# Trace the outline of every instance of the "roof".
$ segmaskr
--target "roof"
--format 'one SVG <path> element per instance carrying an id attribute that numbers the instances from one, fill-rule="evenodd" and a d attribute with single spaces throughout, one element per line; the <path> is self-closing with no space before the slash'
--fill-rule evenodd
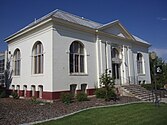
<path id="1" fill-rule="evenodd" d="M 119 20 L 114 20 L 114 21 L 104 24 L 98 27 L 98 29 L 102 29 L 112 25 L 119 22 Z"/>
<path id="2" fill-rule="evenodd" d="M 150 45 L 151 44 L 146 41 L 134 35 L 132 35 L 135 39 L 135 40 L 143 43 L 148 44 Z"/>
<path id="3" fill-rule="evenodd" d="M 91 28 L 95 29 L 100 26 L 102 26 L 102 24 L 92 21 L 83 17 L 80 17 L 67 12 L 65 12 L 61 10 L 57 10 L 57 11 L 53 13 L 53 16 L 67 21 L 75 23 L 81 25 Z"/>
<path id="4" fill-rule="evenodd" d="M 70 22 L 80 25 L 88 27 L 96 30 L 97 29 L 99 30 L 107 27 L 114 24 L 119 22 L 120 23 L 118 20 L 113 21 L 106 24 L 104 24 L 98 23 L 88 19 L 72 14 L 58 9 L 55 10 L 44 16 L 36 20 L 28 25 L 17 32 L 13 34 L 4 40 L 7 41 L 7 39 L 8 39 L 16 35 L 29 28 L 34 26 L 39 23 L 50 17 L 54 17 L 60 19 Z M 149 44 L 150 45 L 149 43 L 133 35 L 132 35 L 135 39 L 136 41 L 141 42 L 145 44 Z"/>

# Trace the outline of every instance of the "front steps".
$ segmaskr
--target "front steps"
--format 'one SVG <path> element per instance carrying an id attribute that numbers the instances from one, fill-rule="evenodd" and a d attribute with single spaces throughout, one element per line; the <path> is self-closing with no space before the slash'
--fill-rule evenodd
<path id="1" fill-rule="evenodd" d="M 123 95 L 126 95 L 135 97 L 144 101 L 153 101 L 154 99 L 154 94 L 152 94 L 152 92 L 147 90 L 139 85 L 123 85 L 125 86 L 121 86 L 121 90 L 123 93 Z"/>

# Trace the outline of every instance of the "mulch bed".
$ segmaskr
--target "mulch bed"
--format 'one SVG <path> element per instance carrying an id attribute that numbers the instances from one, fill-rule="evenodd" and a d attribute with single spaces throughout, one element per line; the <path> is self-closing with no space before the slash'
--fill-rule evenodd
<path id="1" fill-rule="evenodd" d="M 130 102 L 140 101 L 138 99 L 131 97 L 120 97 L 120 100 L 116 101 L 105 102 L 103 99 L 96 99 L 95 97 L 91 97 L 93 98 L 90 98 L 90 101 L 78 102 L 76 101 L 70 104 L 63 104 L 60 100 L 53 103 L 46 103 L 43 105 L 39 104 L 35 104 L 30 101 L 32 100 L 21 99 L 15 100 L 17 99 L 7 98 L 0 98 L 0 125 L 11 125 L 27 123 L 36 121 L 45 120 L 47 119 L 56 117 L 71 113 L 85 108 L 97 106 L 102 106 L 106 105 L 119 104 Z"/>

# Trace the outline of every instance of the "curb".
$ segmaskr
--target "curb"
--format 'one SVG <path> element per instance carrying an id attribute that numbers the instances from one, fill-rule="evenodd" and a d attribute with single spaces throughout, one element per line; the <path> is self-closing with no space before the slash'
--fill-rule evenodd
<path id="1" fill-rule="evenodd" d="M 80 112 L 92 109 L 101 108 L 110 107 L 121 106 L 131 104 L 136 104 L 145 102 L 147 101 L 138 101 L 136 102 L 132 102 L 119 104 L 115 104 L 102 106 L 96 106 L 83 109 L 77 111 L 64 115 L 53 118 L 48 119 L 44 120 L 38 121 L 27 123 L 19 124 L 22 125 L 32 125 L 40 123 L 47 122 L 52 120 L 56 120 L 69 116 L 73 115 L 77 113 L 81 113 Z"/>

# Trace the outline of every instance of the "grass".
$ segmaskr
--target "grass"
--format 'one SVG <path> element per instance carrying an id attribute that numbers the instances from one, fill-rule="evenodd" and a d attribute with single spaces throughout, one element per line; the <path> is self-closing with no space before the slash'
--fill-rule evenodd
<path id="1" fill-rule="evenodd" d="M 81 112 L 61 119 L 50 121 L 44 123 L 38 124 L 41 125 L 167 125 L 167 104 L 160 104 L 160 107 L 156 107 L 154 104 L 150 103 L 141 103 L 139 104 L 130 104 L 128 105 L 111 107 L 101 108 L 92 109 Z"/>

